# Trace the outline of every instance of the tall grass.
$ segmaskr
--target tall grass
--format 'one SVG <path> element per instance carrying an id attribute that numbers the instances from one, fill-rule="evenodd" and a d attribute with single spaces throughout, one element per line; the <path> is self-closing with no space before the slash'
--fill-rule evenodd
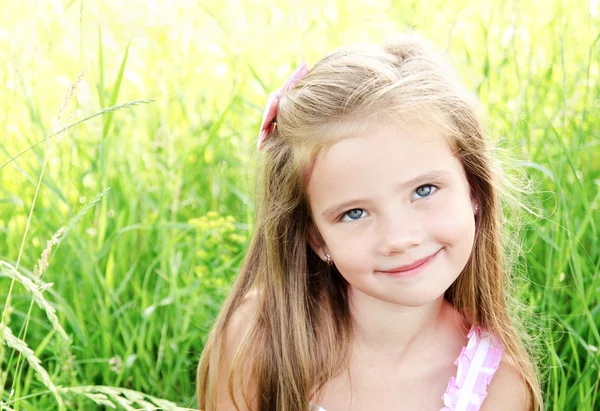
<path id="1" fill-rule="evenodd" d="M 538 347 L 548 410 L 600 410 L 600 246 L 599 239 L 600 165 L 600 7 L 597 1 L 533 1 L 445 2 L 441 0 L 369 3 L 352 0 L 337 3 L 308 0 L 300 8 L 291 2 L 279 2 L 268 8 L 252 3 L 131 1 L 124 5 L 111 1 L 25 1 L 3 4 L 0 16 L 0 124 L 0 331 L 0 409 L 194 409 L 195 368 L 208 331 L 238 269 L 253 225 L 252 192 L 255 136 L 267 93 L 275 89 L 301 59 L 311 63 L 333 47 L 355 41 L 376 40 L 409 26 L 420 31 L 448 50 L 468 85 L 478 93 L 487 110 L 493 135 L 522 161 L 517 165 L 536 185 L 529 197 L 542 215 L 531 219 L 524 232 L 523 279 L 516 292 L 527 304 L 532 336 Z"/>

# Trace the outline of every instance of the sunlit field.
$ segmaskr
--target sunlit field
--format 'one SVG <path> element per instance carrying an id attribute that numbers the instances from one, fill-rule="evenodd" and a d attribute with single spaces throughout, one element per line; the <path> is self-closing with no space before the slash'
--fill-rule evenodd
<path id="1" fill-rule="evenodd" d="M 521 298 L 526 307 L 514 313 L 525 320 L 538 357 L 547 410 L 600 410 L 600 198 L 600 5 L 598 1 L 366 1 L 362 0 L 283 2 L 233 1 L 143 1 L 23 0 L 0 3 L 0 305 L 0 410 L 195 409 L 195 369 L 208 332 L 238 270 L 253 227 L 253 199 L 258 127 L 266 99 L 302 60 L 311 67 L 323 54 L 348 43 L 379 40 L 410 27 L 422 33 L 447 51 L 468 87 L 477 92 L 484 106 L 491 136 L 508 156 L 511 175 L 528 177 L 531 183 L 524 194 L 528 209 L 519 213 L 523 226 L 513 295 Z"/>

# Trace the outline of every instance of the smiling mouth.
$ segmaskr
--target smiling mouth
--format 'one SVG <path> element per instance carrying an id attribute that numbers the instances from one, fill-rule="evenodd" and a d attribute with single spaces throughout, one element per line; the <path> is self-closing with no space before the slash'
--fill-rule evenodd
<path id="1" fill-rule="evenodd" d="M 429 256 L 422 259 L 416 261 L 410 264 L 398 267 L 390 270 L 384 271 L 380 271 L 381 273 L 392 274 L 406 273 L 424 265 L 434 258 L 438 254 L 441 249 Z"/>

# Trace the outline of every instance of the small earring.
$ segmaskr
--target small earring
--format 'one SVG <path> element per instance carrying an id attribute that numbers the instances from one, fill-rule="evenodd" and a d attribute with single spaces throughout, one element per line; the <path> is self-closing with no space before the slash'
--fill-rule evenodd
<path id="1" fill-rule="evenodd" d="M 330 256 L 328 253 L 325 253 L 326 261 L 329 266 L 331 266 L 333 264 Z"/>
<path id="2" fill-rule="evenodd" d="M 479 208 L 478 204 L 477 203 L 474 205 L 474 209 L 476 213 L 477 212 Z"/>

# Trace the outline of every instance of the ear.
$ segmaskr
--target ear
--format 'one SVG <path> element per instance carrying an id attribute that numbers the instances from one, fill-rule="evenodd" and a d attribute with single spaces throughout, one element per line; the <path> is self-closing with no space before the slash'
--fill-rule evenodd
<path id="1" fill-rule="evenodd" d="M 469 192 L 470 191 L 469 195 L 470 197 L 471 202 L 471 206 L 474 216 L 476 216 L 480 213 L 481 207 L 481 200 L 480 202 L 477 194 L 476 193 L 476 189 L 475 191 L 471 185 Z"/>
<path id="2" fill-rule="evenodd" d="M 475 197 L 471 197 L 471 203 L 473 211 L 473 212 L 475 216 L 479 214 L 479 211 L 481 207 L 480 203 Z"/>
<path id="3" fill-rule="evenodd" d="M 312 221 L 310 220 L 308 230 L 308 242 L 312 250 L 324 261 L 326 261 L 325 253 L 326 251 L 324 241 L 318 230 Z"/>

